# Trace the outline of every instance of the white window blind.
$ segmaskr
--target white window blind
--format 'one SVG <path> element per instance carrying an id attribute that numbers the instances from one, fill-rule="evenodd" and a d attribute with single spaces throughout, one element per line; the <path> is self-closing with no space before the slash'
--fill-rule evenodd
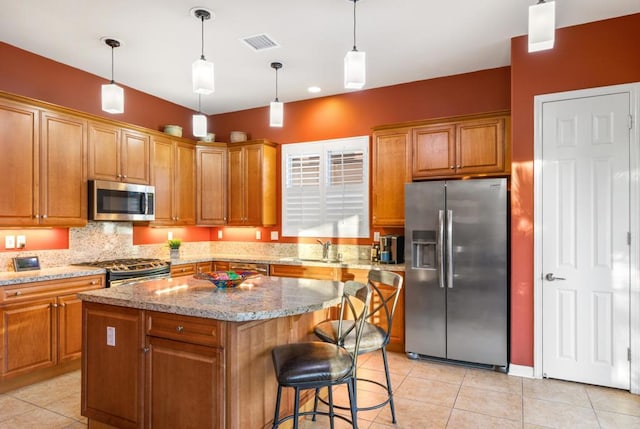
<path id="1" fill-rule="evenodd" d="M 352 138 L 282 145 L 283 174 L 285 178 L 282 188 L 283 203 L 282 236 L 319 237 L 369 237 L 368 142 L 368 136 Z"/>

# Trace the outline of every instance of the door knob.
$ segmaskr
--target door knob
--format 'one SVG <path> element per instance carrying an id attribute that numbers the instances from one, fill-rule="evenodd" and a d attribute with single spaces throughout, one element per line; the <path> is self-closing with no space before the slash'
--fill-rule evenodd
<path id="1" fill-rule="evenodd" d="M 566 280 L 565 278 L 559 277 L 555 277 L 553 273 L 549 273 L 545 275 L 545 279 L 549 281 L 562 280 Z"/>

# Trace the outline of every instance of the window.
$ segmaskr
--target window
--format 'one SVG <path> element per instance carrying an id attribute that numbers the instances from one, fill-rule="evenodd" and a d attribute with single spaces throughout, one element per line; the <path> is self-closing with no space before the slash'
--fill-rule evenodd
<path id="1" fill-rule="evenodd" d="M 368 154 L 369 140 L 368 136 L 294 144 L 282 145 L 282 168 L 284 179 L 282 183 L 283 216 L 282 223 L 282 235 L 304 237 L 369 237 L 369 225 Z"/>

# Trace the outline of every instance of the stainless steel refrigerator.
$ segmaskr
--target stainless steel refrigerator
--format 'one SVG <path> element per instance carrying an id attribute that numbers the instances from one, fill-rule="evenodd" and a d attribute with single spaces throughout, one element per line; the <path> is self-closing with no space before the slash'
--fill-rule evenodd
<path id="1" fill-rule="evenodd" d="M 506 179 L 477 179 L 411 183 L 406 185 L 405 200 L 406 215 L 405 228 L 405 348 L 410 358 L 420 355 L 474 363 L 506 367 L 508 362 L 508 259 L 507 186 Z"/>

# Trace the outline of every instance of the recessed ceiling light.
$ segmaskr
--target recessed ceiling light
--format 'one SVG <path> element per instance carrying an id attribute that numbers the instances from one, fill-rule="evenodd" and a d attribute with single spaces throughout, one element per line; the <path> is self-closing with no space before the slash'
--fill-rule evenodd
<path id="1" fill-rule="evenodd" d="M 308 92 L 313 93 L 317 93 L 321 92 L 321 88 L 317 86 L 312 86 L 308 87 Z"/>

